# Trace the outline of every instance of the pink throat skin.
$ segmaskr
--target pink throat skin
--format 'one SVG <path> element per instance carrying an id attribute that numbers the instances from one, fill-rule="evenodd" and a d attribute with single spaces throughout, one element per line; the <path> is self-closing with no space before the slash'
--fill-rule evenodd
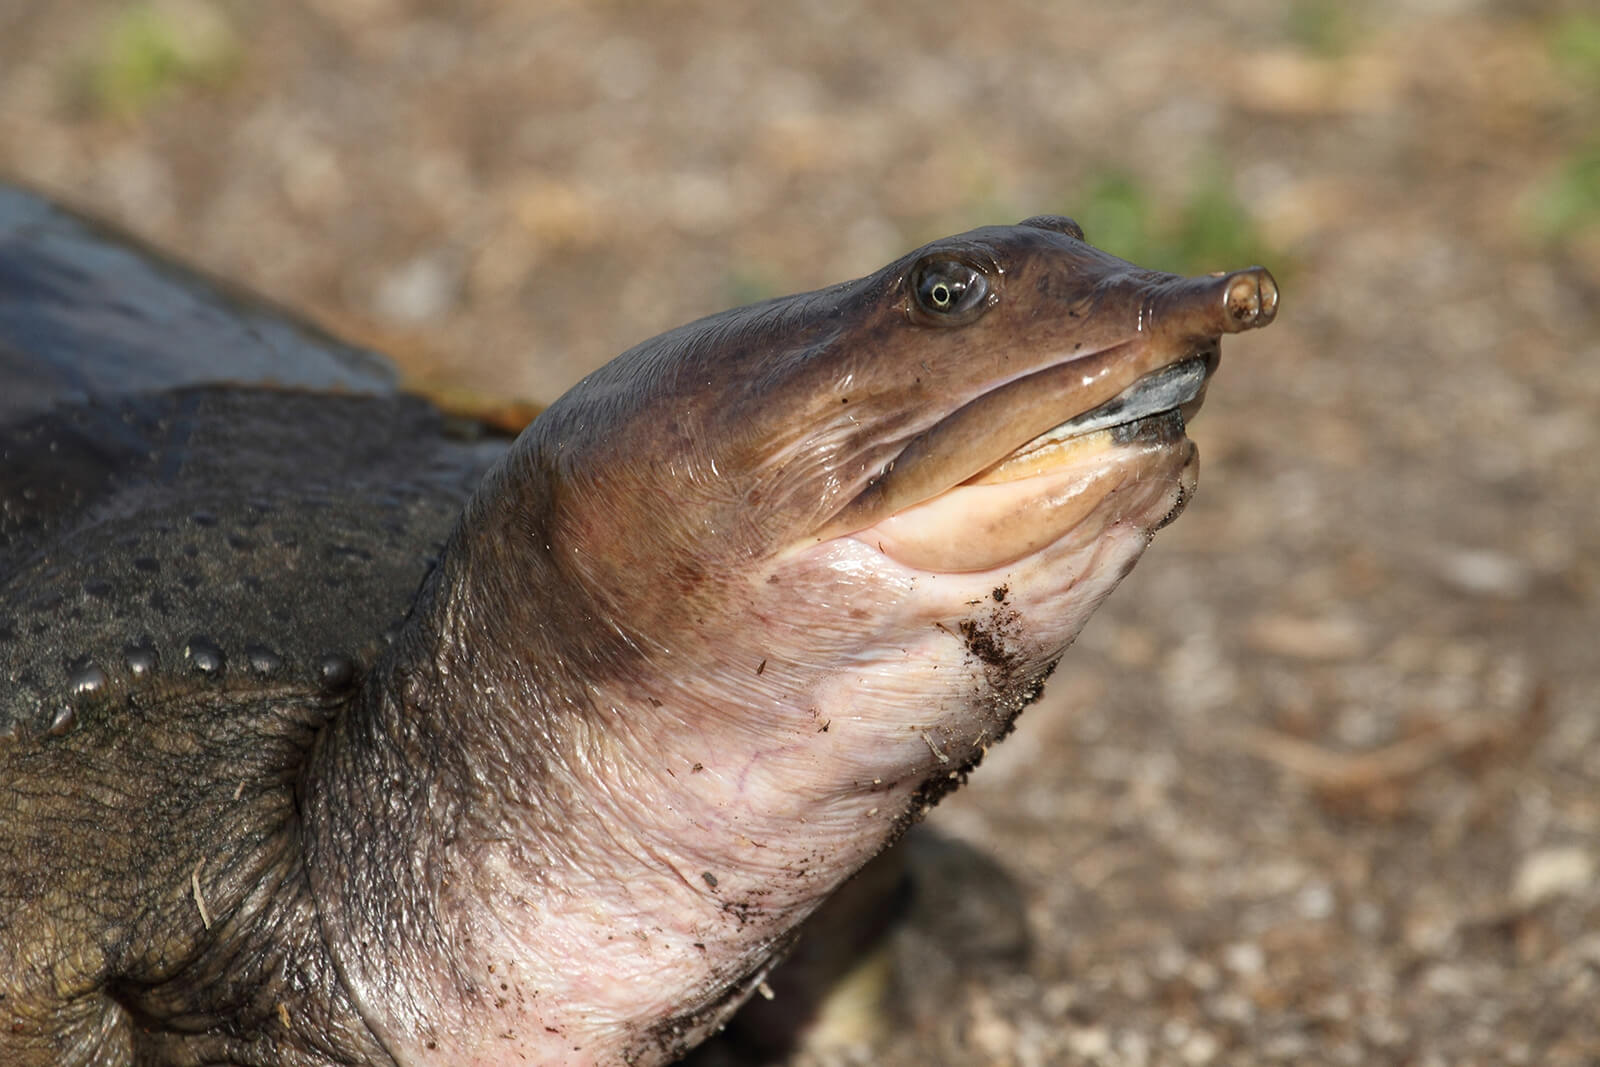
<path id="1" fill-rule="evenodd" d="M 559 755 L 575 802 L 526 838 L 484 843 L 446 881 L 454 951 L 450 966 L 435 961 L 410 974 L 416 1015 L 366 1014 L 375 1032 L 402 1064 L 655 1064 L 669 1062 L 714 1030 L 753 992 L 806 915 L 921 814 L 1004 734 L 1091 613 L 1135 564 L 1151 536 L 1192 493 L 1196 465 L 1191 444 L 1181 436 L 1168 444 L 1110 447 L 1048 473 L 1004 498 L 1027 533 L 1022 556 L 975 570 L 931 571 L 896 559 L 899 544 L 937 545 L 943 524 L 953 544 L 976 517 L 958 501 L 964 493 L 993 504 L 992 486 L 959 487 L 939 506 L 903 513 L 875 527 L 783 553 L 741 582 L 741 600 L 715 625 L 672 649 L 648 679 L 593 693 L 610 720 Z M 391 991 L 356 992 L 369 1008 L 397 1002 Z M 1093 485 L 1096 498 L 1049 490 L 1047 483 Z M 686 1011 L 683 989 L 705 991 Z"/>

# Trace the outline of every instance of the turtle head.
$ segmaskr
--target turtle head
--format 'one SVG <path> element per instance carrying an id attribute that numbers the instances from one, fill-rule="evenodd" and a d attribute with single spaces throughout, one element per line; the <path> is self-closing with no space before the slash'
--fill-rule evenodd
<path id="1" fill-rule="evenodd" d="M 506 463 L 508 483 L 538 492 L 495 490 L 497 499 L 528 502 L 515 521 L 490 523 L 506 537 L 537 529 L 537 545 L 592 621 L 642 658 L 617 654 L 618 681 L 716 710 L 715 719 L 756 715 L 787 685 L 810 692 L 821 678 L 879 679 L 891 694 L 884 720 L 925 717 L 965 676 L 1034 678 L 1064 649 L 1093 607 L 1134 562 L 1153 531 L 1176 516 L 1195 486 L 1195 449 L 1184 432 L 1218 363 L 1220 335 L 1268 324 L 1276 311 L 1277 287 L 1261 267 L 1193 279 L 1144 270 L 1092 247 L 1072 220 L 1048 216 L 935 241 L 859 281 L 715 315 L 641 345 L 583 381 L 531 425 Z M 952 727 L 953 749 L 993 734 Z M 839 709 L 843 730 L 869 703 Z M 588 632 L 583 648 L 606 647 Z"/>

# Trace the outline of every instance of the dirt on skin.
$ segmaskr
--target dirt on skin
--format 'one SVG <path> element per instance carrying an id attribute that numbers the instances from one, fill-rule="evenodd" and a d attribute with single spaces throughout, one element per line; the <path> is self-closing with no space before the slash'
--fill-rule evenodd
<path id="1" fill-rule="evenodd" d="M 753 298 L 859 276 L 931 236 L 1043 212 L 1076 214 L 1099 241 L 1160 268 L 1236 268 L 1259 256 L 1279 275 L 1284 303 L 1272 330 L 1232 339 L 1193 433 L 1203 457 L 1200 494 L 1096 617 L 1016 731 L 936 813 L 913 864 L 922 888 L 877 983 L 891 982 L 892 1014 L 867 1013 L 836 1049 L 789 1056 L 807 1064 L 1600 1064 L 1600 141 L 1600 24 L 1589 4 L 1431 0 L 1187 3 L 781 4 L 349 0 L 0 3 L 0 169 L 396 355 L 416 379 L 498 397 L 547 399 L 628 345 L 697 315 Z"/>

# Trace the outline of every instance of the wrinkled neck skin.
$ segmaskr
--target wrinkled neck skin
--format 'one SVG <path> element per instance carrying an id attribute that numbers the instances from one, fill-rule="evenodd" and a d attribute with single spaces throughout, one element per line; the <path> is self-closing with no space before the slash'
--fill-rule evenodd
<path id="1" fill-rule="evenodd" d="M 857 535 L 703 567 L 673 567 L 680 545 L 643 546 L 663 556 L 650 577 L 632 583 L 595 573 L 550 514 L 560 514 L 561 483 L 526 448 L 510 455 L 469 509 L 378 686 L 322 738 L 303 785 L 312 875 L 323 927 L 346 983 L 375 1034 L 400 1064 L 651 1064 L 669 1062 L 711 1032 L 753 991 L 805 916 L 961 777 L 1029 701 L 1090 613 L 1132 566 L 1156 525 L 1192 486 L 1193 452 L 1176 449 L 1164 477 L 1128 475 L 1068 536 L 1019 562 L 977 573 L 935 574 L 903 566 Z"/>

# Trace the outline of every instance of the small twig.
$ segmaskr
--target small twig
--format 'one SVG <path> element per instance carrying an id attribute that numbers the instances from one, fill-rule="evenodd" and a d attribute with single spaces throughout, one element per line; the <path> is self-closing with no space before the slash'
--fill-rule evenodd
<path id="1" fill-rule="evenodd" d="M 204 928 L 209 930 L 211 926 L 211 920 L 201 892 L 198 876 L 203 865 L 203 859 L 196 864 L 191 876 L 191 882 L 193 897 L 198 909 Z"/>
<path id="2" fill-rule="evenodd" d="M 1536 687 L 1526 712 L 1512 719 L 1479 715 L 1463 715 L 1418 734 L 1366 752 L 1340 753 L 1264 728 L 1251 729 L 1240 734 L 1241 745 L 1254 754 L 1308 780 L 1312 787 L 1331 794 L 1352 794 L 1394 786 L 1412 780 L 1443 761 L 1481 751 L 1514 748 L 1513 742 L 1536 735 L 1542 731 L 1547 694 L 1544 686 Z"/>
<path id="3" fill-rule="evenodd" d="M 1414 777 L 1446 759 L 1481 744 L 1499 730 L 1502 724 L 1477 717 L 1459 719 L 1427 732 L 1370 751 L 1353 753 L 1336 752 L 1268 729 L 1255 729 L 1245 732 L 1244 745 L 1255 754 L 1309 780 L 1315 787 L 1343 792 L 1364 790 Z"/>

